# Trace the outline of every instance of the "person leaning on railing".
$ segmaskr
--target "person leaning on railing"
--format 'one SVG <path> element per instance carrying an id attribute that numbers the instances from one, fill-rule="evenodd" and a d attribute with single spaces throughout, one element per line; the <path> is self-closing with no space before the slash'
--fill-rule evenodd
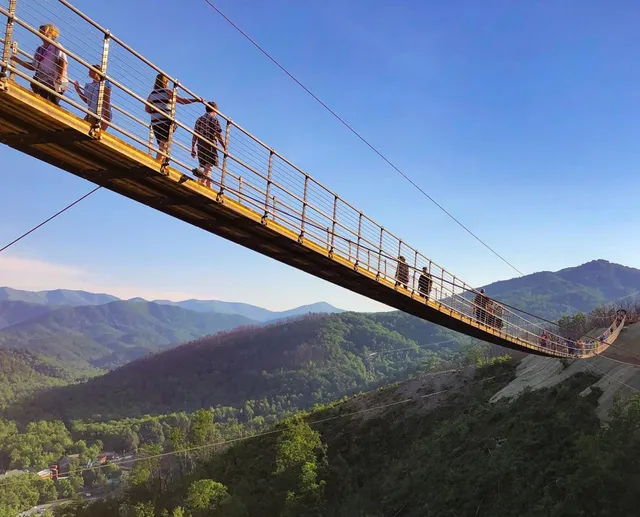
<path id="1" fill-rule="evenodd" d="M 168 79 L 164 74 L 160 73 L 155 78 L 154 88 L 146 101 L 154 106 L 145 105 L 145 111 L 151 115 L 151 124 L 159 149 L 156 155 L 156 160 L 161 160 L 166 153 L 168 148 L 169 135 L 175 128 L 172 129 L 172 122 L 170 118 L 173 93 L 168 87 Z M 176 96 L 176 104 L 186 105 L 198 102 L 198 99 L 187 99 Z"/>
<path id="2" fill-rule="evenodd" d="M 33 92 L 58 106 L 60 102 L 60 97 L 54 93 L 42 88 L 42 85 L 46 86 L 61 96 L 66 90 L 68 85 L 67 72 L 67 58 L 62 50 L 44 39 L 45 37 L 56 42 L 60 34 L 59 30 L 55 25 L 47 24 L 39 27 L 39 31 L 41 35 L 43 44 L 37 48 L 32 63 L 23 60 L 18 57 L 14 57 L 14 61 L 24 67 L 35 72 L 31 87 Z"/>
<path id="3" fill-rule="evenodd" d="M 81 88 L 78 81 L 72 81 L 75 90 L 82 100 L 87 104 L 89 111 L 97 115 L 97 111 L 100 83 L 100 75 L 92 69 L 89 69 L 89 76 L 93 81 L 85 84 L 84 88 Z M 102 117 L 103 121 L 101 125 L 101 130 L 106 130 L 108 126 L 108 122 L 112 121 L 111 100 L 111 91 L 112 87 L 109 81 L 105 79 L 104 87 L 102 111 Z M 93 124 L 98 120 L 95 117 L 87 113 L 85 120 Z M 94 68 L 101 69 L 101 65 L 93 65 Z"/>

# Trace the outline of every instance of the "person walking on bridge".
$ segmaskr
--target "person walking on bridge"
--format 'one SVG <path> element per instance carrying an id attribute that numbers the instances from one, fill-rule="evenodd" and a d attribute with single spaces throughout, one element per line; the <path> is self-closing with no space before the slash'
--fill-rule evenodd
<path id="1" fill-rule="evenodd" d="M 192 140 L 192 150 L 191 154 L 194 159 L 197 156 L 199 164 L 199 168 L 194 168 L 192 172 L 198 178 L 198 182 L 211 189 L 211 175 L 212 167 L 219 167 L 219 159 L 216 146 L 219 144 L 222 149 L 225 149 L 225 143 L 222 134 L 221 126 L 216 116 L 216 112 L 218 107 L 216 103 L 212 101 L 205 105 L 206 112 L 195 121 L 194 132 Z"/>
<path id="2" fill-rule="evenodd" d="M 485 290 L 481 289 L 474 299 L 474 308 L 475 316 L 478 321 L 482 323 L 486 323 L 487 319 L 487 311 L 488 299 L 485 294 Z"/>
<path id="3" fill-rule="evenodd" d="M 37 48 L 31 63 L 23 60 L 18 57 L 14 58 L 15 62 L 30 70 L 35 72 L 31 85 L 32 91 L 37 95 L 57 105 L 60 103 L 60 96 L 66 91 L 68 83 L 67 72 L 67 58 L 63 50 L 45 39 L 57 41 L 61 32 L 54 24 L 47 24 L 39 27 L 39 32 L 42 39 L 42 45 Z M 48 87 L 52 92 L 42 87 Z"/>
<path id="4" fill-rule="evenodd" d="M 168 143 L 170 135 L 175 129 L 170 118 L 173 93 L 168 87 L 168 79 L 164 74 L 160 73 L 156 76 L 154 87 L 147 100 L 145 107 L 145 111 L 151 115 L 151 126 L 158 145 L 159 149 L 156 155 L 156 160 L 162 160 L 168 149 Z M 199 101 L 196 99 L 187 99 L 176 96 L 176 104 L 188 105 Z"/>
<path id="5" fill-rule="evenodd" d="M 405 289 L 408 288 L 409 278 L 409 267 L 404 256 L 399 256 L 396 274 L 396 287 L 402 284 Z"/>
<path id="6" fill-rule="evenodd" d="M 424 266 L 422 270 L 419 280 L 418 287 L 419 295 L 427 300 L 429 299 L 430 293 L 432 288 L 433 280 L 428 268 L 429 267 Z"/>

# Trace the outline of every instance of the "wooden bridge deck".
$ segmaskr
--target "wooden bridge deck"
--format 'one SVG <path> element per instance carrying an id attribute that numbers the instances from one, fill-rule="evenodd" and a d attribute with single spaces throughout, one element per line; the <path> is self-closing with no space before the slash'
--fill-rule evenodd
<path id="1" fill-rule="evenodd" d="M 457 312 L 434 300 L 425 301 L 416 294 L 364 268 L 358 268 L 354 261 L 314 242 L 300 238 L 297 233 L 240 202 L 200 185 L 190 177 L 170 167 L 161 173 L 161 163 L 106 131 L 96 137 L 92 136 L 90 124 L 77 116 L 40 98 L 16 83 L 8 82 L 6 89 L 0 91 L 0 141 L 13 148 L 188 223 L 347 289 L 437 324 L 476 338 L 513 349 L 546 356 L 544 351 L 530 346 L 526 341 L 515 338 Z"/>

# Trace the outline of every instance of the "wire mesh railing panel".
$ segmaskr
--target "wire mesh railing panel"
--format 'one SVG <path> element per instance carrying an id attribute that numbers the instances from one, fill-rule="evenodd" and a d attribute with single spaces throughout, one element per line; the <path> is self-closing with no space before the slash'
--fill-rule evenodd
<path id="1" fill-rule="evenodd" d="M 0 0 L 0 64 L 13 80 L 88 122 L 99 137 L 100 131 L 109 131 L 132 147 L 156 159 L 163 168 L 171 166 L 225 197 L 290 231 L 291 237 L 319 247 L 321 252 L 350 263 L 356 269 L 375 278 L 387 286 L 445 313 L 522 346 L 560 356 L 588 356 L 602 351 L 617 337 L 625 320 L 618 317 L 600 337 L 581 340 L 560 336 L 547 321 L 531 316 L 526 317 L 468 285 L 341 198 L 226 116 L 209 96 L 202 98 L 78 10 L 66 0 Z"/>

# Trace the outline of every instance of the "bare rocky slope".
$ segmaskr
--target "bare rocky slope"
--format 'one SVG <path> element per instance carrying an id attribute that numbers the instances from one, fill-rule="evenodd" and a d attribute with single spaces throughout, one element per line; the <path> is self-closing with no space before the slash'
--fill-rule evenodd
<path id="1" fill-rule="evenodd" d="M 491 401 L 516 397 L 526 389 L 536 390 L 557 385 L 578 372 L 590 372 L 602 377 L 591 387 L 600 388 L 603 392 L 599 399 L 597 415 L 605 421 L 613 403 L 617 397 L 627 397 L 640 390 L 640 322 L 624 328 L 614 345 L 601 356 L 583 360 L 563 361 L 559 359 L 529 355 L 524 358 L 517 367 L 515 379 L 492 397 Z M 588 387 L 583 394 L 587 395 L 592 389 Z"/>

